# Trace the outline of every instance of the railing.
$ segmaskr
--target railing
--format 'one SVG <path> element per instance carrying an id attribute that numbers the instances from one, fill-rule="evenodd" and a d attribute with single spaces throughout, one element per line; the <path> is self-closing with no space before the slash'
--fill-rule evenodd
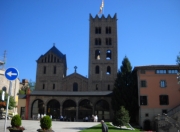
<path id="1" fill-rule="evenodd" d="M 180 126 L 180 122 L 179 122 L 174 119 L 170 117 L 166 114 L 160 115 L 159 113 L 155 118 L 156 121 L 162 121 L 164 120 L 164 121 L 169 123 L 171 126 L 175 127 L 178 131 L 179 132 Z M 161 124 L 160 126 L 158 122 L 157 122 L 158 124 L 158 129 L 163 126 L 165 126 L 164 123 L 161 127 Z M 170 128 L 170 127 L 169 126 L 169 128 Z M 168 130 L 169 130 L 169 129 L 168 128 Z"/>
<path id="2" fill-rule="evenodd" d="M 180 105 L 176 106 L 176 107 L 172 109 L 167 112 L 167 115 L 170 116 L 180 111 Z"/>

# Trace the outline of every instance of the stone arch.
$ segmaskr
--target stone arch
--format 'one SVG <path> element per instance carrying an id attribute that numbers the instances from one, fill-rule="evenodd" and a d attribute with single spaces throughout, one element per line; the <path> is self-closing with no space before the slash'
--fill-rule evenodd
<path id="1" fill-rule="evenodd" d="M 78 108 L 79 108 L 78 113 L 78 119 L 82 119 L 86 117 L 87 116 L 89 120 L 93 114 L 93 104 L 90 100 L 86 99 L 81 99 L 83 100 L 79 101 Z"/>
<path id="2" fill-rule="evenodd" d="M 46 114 L 44 112 L 45 107 L 44 109 L 45 106 L 43 100 L 39 99 L 36 99 L 32 102 L 31 107 L 31 118 L 36 116 L 36 118 L 38 114 L 42 115 Z"/>
<path id="3" fill-rule="evenodd" d="M 68 99 L 64 101 L 63 104 L 63 112 L 62 113 L 64 117 L 64 120 L 70 121 L 74 121 L 74 120 L 76 117 L 76 106 L 77 106 L 75 101 L 71 100 L 72 99 Z"/>
<path id="4" fill-rule="evenodd" d="M 110 107 L 109 103 L 105 100 L 101 99 L 102 100 L 97 101 L 95 105 L 95 115 L 99 116 L 98 117 L 98 120 L 110 120 Z"/>
<path id="5" fill-rule="evenodd" d="M 52 115 L 52 119 L 59 119 L 60 115 L 60 104 L 56 99 L 52 99 L 48 101 L 50 102 L 47 103 L 47 115 Z"/>
<path id="6" fill-rule="evenodd" d="M 44 103 L 47 107 L 47 104 L 50 103 L 48 102 L 52 100 L 52 98 L 49 98 L 45 100 Z M 58 101 L 59 103 L 60 105 L 61 103 L 57 97 L 54 97 L 53 99 Z"/>
<path id="7" fill-rule="evenodd" d="M 146 130 L 151 130 L 151 121 L 149 120 L 144 120 L 143 125 L 143 129 Z"/>

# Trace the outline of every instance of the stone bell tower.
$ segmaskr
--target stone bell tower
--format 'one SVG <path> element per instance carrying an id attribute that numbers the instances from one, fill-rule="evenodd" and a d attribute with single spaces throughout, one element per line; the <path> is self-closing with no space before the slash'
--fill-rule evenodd
<path id="1" fill-rule="evenodd" d="M 88 90 L 91 91 L 109 91 L 113 90 L 114 81 L 115 81 L 117 73 L 117 61 L 118 59 L 117 54 L 118 56 L 117 50 L 118 46 L 117 37 L 117 20 L 116 13 L 113 18 L 109 15 L 108 14 L 107 18 L 103 15 L 100 17 L 96 15 L 94 19 L 90 13 L 89 24 L 90 28 L 89 37 L 89 75 Z"/>

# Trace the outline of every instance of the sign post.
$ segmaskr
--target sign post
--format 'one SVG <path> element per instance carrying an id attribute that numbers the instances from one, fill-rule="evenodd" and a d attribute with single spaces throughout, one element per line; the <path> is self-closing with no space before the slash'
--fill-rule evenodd
<path id="1" fill-rule="evenodd" d="M 18 77 L 19 73 L 17 69 L 15 68 L 8 68 L 5 72 L 5 77 L 10 81 L 9 90 L 8 99 L 6 105 L 6 112 L 5 121 L 4 128 L 4 132 L 6 132 L 6 128 L 7 124 L 6 126 L 7 122 L 8 110 L 9 103 L 9 99 L 11 95 L 12 87 L 12 81 L 16 79 Z"/>

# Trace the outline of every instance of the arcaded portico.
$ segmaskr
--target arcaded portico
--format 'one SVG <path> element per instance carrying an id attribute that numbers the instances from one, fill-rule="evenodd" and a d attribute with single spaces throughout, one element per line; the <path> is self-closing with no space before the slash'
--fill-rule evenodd
<path id="1" fill-rule="evenodd" d="M 77 120 L 75 121 L 80 121 L 87 116 L 91 118 L 93 114 L 94 115 L 98 115 L 99 120 L 103 119 L 104 120 L 110 120 L 112 116 L 111 114 L 112 112 L 111 110 L 110 99 L 109 95 L 110 97 L 111 92 L 96 92 L 90 93 L 84 92 L 76 92 L 76 95 L 73 95 L 65 97 L 61 95 L 57 96 L 35 96 L 31 95 L 31 97 L 29 107 L 31 111 L 29 113 L 29 119 L 36 118 L 38 114 L 44 115 L 44 114 L 48 115 L 52 115 L 53 120 L 54 119 L 58 119 L 59 121 L 60 115 L 62 115 L 71 121 Z M 75 97 L 78 95 L 77 94 L 87 94 L 89 95 L 79 97 Z M 99 93 L 99 97 L 98 98 L 96 97 L 95 99 L 94 95 L 98 95 Z M 73 92 L 70 93 L 73 94 Z M 60 93 L 63 94 L 65 93 Z"/>

